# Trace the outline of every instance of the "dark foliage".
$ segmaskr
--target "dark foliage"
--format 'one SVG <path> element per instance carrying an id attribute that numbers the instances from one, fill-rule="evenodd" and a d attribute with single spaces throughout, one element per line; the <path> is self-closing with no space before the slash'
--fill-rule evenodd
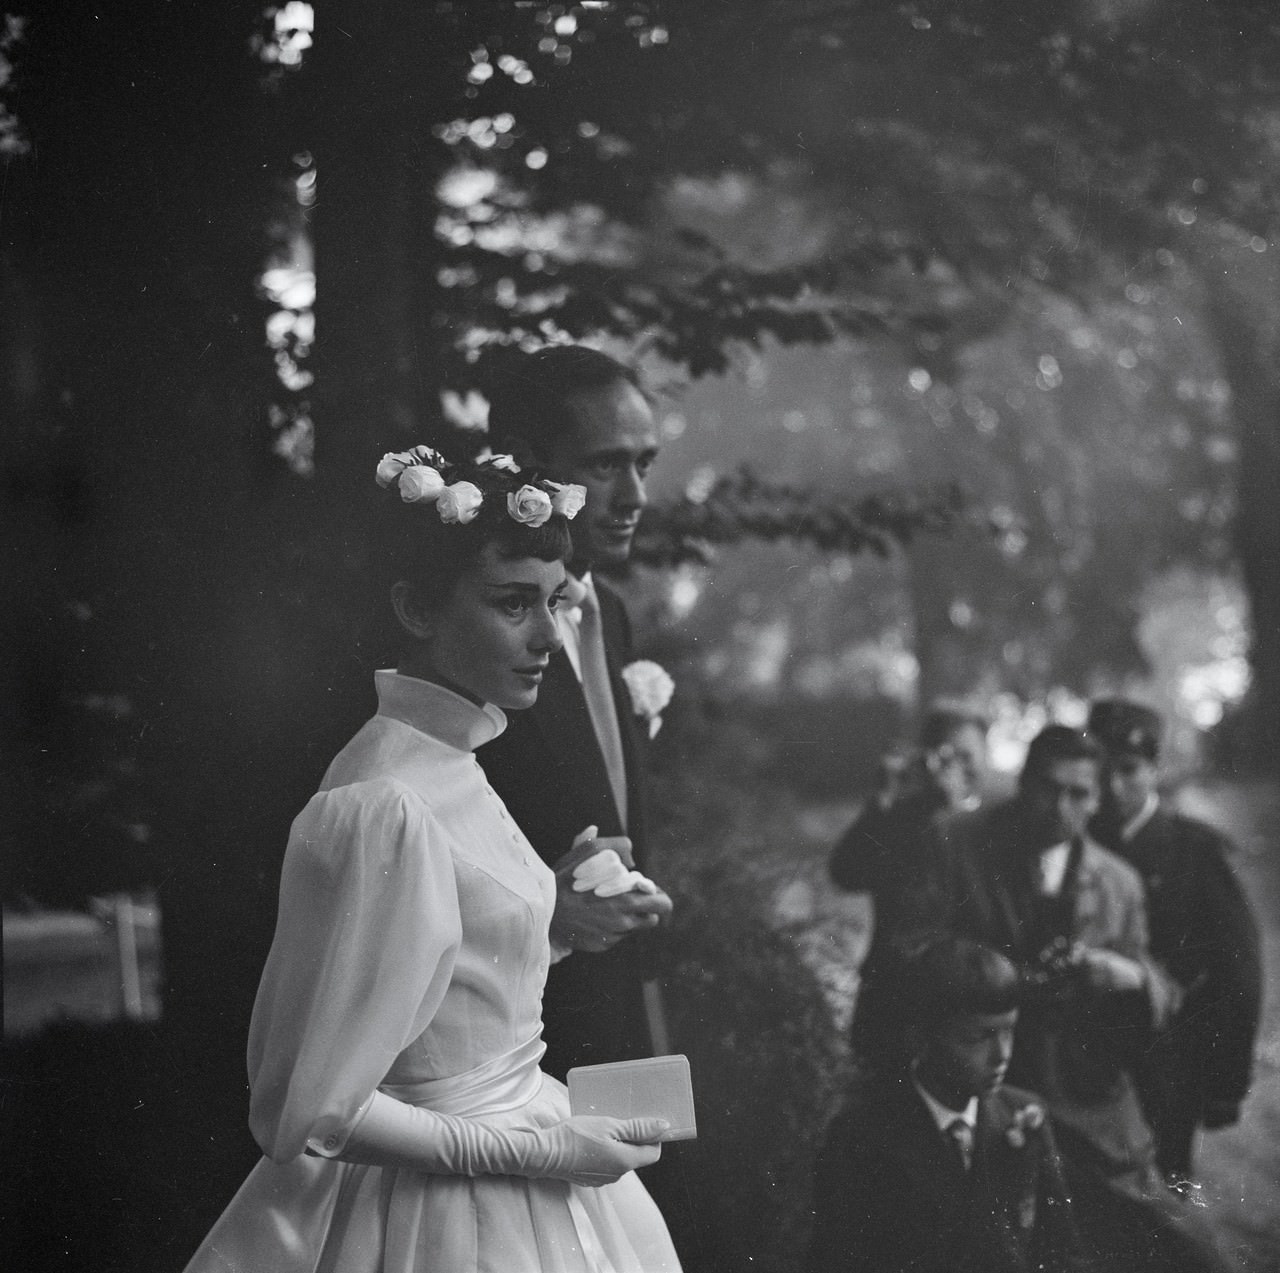
<path id="1" fill-rule="evenodd" d="M 773 542 L 783 539 L 812 545 L 825 551 L 854 553 L 868 551 L 887 557 L 894 546 L 906 546 L 920 532 L 944 533 L 955 524 L 966 508 L 958 488 L 920 493 L 897 491 L 842 500 L 809 488 L 760 481 L 748 468 L 717 479 L 708 491 L 691 494 L 647 508 L 633 552 L 634 560 L 649 567 L 708 561 L 713 547 L 753 539 Z"/>

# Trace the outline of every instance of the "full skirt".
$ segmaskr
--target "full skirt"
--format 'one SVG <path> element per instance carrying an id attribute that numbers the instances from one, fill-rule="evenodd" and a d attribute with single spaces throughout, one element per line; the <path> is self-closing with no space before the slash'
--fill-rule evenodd
<path id="1" fill-rule="evenodd" d="M 605 1187 L 586 1188 L 559 1181 L 500 1176 L 460 1177 L 346 1163 L 321 1157 L 304 1156 L 284 1164 L 260 1160 L 189 1264 L 186 1273 L 679 1273 L 679 1264 L 661 1214 L 634 1172 Z M 544 1074 L 537 1094 L 520 1108 L 485 1118 L 492 1125 L 523 1129 L 543 1128 L 569 1117 L 564 1085 Z"/>

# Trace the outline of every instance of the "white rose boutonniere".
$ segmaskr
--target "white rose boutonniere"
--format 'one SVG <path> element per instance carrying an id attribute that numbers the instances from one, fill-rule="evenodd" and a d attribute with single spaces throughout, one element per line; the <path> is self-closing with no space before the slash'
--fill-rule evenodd
<path id="1" fill-rule="evenodd" d="M 1027 1141 L 1027 1133 L 1039 1130 L 1044 1125 L 1045 1115 L 1043 1108 L 1036 1104 L 1029 1104 L 1015 1112 L 1013 1121 L 1005 1132 L 1005 1139 L 1012 1148 L 1019 1149 L 1023 1148 Z"/>
<path id="2" fill-rule="evenodd" d="M 654 738 L 662 725 L 662 714 L 673 696 L 675 684 L 669 674 L 657 663 L 651 660 L 637 660 L 623 668 L 621 674 L 630 694 L 634 713 L 648 724 L 648 735 L 650 739 Z"/>

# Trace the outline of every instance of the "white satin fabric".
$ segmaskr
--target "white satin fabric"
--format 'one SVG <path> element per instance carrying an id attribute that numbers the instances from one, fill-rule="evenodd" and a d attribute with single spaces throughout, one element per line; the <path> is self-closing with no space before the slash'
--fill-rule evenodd
<path id="1" fill-rule="evenodd" d="M 331 764 L 319 791 L 294 823 L 285 859 L 276 932 L 256 1002 L 250 1034 L 251 1127 L 265 1154 L 188 1266 L 188 1273 L 661 1273 L 680 1268 L 661 1216 L 634 1174 L 599 1190 L 519 1177 L 448 1177 L 334 1161 L 375 1090 L 446 1113 L 478 1117 L 499 1128 L 543 1128 L 569 1116 L 564 1086 L 540 1072 L 540 998 L 549 963 L 548 928 L 555 897 L 554 880 L 487 783 L 471 751 L 506 728 L 503 714 L 416 678 L 378 672 L 379 710 Z"/>

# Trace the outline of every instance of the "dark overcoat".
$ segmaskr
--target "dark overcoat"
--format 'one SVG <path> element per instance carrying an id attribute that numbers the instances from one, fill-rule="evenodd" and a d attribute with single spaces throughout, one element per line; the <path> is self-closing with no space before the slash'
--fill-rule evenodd
<path id="1" fill-rule="evenodd" d="M 1188 1174 L 1194 1130 L 1207 1118 L 1213 1123 L 1233 1121 L 1250 1085 L 1262 995 L 1261 947 L 1257 925 L 1230 863 L 1232 845 L 1212 827 L 1175 812 L 1161 808 L 1127 841 L 1112 836 L 1106 843 L 1136 869 L 1146 888 L 1151 953 L 1184 991 L 1181 1007 L 1143 1053 L 1136 1071 L 1140 1094 L 1156 1135 L 1161 1166 L 1168 1172 Z"/>

